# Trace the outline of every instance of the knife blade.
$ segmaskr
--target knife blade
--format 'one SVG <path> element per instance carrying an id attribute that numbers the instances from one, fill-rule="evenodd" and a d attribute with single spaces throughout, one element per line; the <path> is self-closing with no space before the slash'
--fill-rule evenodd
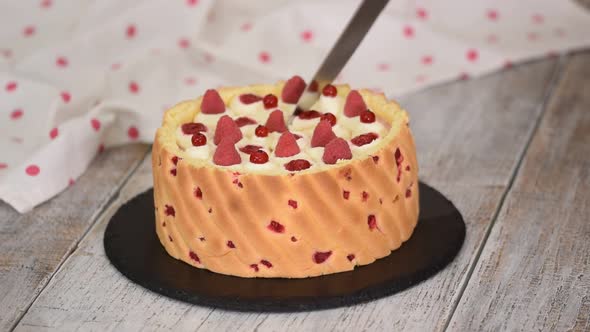
<path id="1" fill-rule="evenodd" d="M 363 0 L 363 1 L 339 37 L 337 41 L 317 71 L 312 80 L 307 82 L 317 81 L 328 84 L 333 82 L 366 35 L 381 12 L 390 0 Z M 303 109 L 309 108 L 319 98 L 319 94 L 311 98 L 306 98 L 304 106 L 299 102 L 293 115 L 295 115 Z"/>

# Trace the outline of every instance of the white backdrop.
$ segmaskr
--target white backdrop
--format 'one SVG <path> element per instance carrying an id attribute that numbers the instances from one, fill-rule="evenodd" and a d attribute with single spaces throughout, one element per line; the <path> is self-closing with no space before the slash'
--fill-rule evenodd
<path id="1" fill-rule="evenodd" d="M 183 99 L 194 98 L 210 87 L 274 81 L 298 74 L 309 79 L 360 2 L 337 0 L 285 1 L 237 0 L 94 0 L 0 0 L 0 198 L 22 213 L 62 191 L 83 173 L 95 155 L 104 148 L 136 141 L 151 142 L 165 108 Z M 502 1 L 498 0 L 393 0 L 386 9 L 338 79 L 353 86 L 382 90 L 390 97 L 444 81 L 477 76 L 529 58 L 553 56 L 565 51 L 590 46 L 590 16 L 573 2 L 549 0 Z"/>

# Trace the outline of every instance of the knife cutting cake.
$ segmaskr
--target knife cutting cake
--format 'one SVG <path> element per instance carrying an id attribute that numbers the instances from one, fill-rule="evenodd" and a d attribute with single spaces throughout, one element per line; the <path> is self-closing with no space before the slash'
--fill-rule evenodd
<path id="1" fill-rule="evenodd" d="M 257 85 L 233 88 L 210 89 L 200 98 L 179 103 L 165 113 L 162 126 L 157 131 L 152 153 L 156 230 L 161 243 L 169 255 L 195 267 L 223 274 L 244 277 L 264 277 L 303 278 L 347 271 L 387 256 L 411 236 L 418 220 L 418 165 L 407 113 L 383 95 L 367 90 L 352 90 L 346 85 L 320 85 L 315 81 L 308 85 L 297 75 L 287 81 L 274 85 Z M 289 120 L 299 101 L 313 100 L 314 94 L 320 98 L 308 109 L 299 109 L 294 119 Z"/>

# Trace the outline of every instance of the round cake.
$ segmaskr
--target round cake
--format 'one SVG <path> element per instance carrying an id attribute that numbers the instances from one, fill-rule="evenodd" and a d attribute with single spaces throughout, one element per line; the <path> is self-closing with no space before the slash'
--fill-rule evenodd
<path id="1" fill-rule="evenodd" d="M 156 231 L 163 246 L 170 255 L 195 267 L 233 276 L 301 278 L 348 271 L 388 255 L 411 236 L 418 220 L 418 165 L 407 113 L 383 95 L 367 90 L 352 90 L 346 85 L 321 85 L 314 81 L 308 85 L 297 75 L 287 81 L 276 84 L 209 90 L 200 98 L 179 103 L 165 113 L 162 126 L 157 131 L 152 153 Z"/>

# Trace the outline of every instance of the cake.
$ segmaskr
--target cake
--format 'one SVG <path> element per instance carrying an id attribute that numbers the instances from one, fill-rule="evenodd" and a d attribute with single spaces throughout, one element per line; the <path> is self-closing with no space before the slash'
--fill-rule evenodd
<path id="1" fill-rule="evenodd" d="M 276 84 L 211 89 L 198 99 L 181 102 L 165 112 L 162 126 L 157 131 L 152 153 L 156 231 L 161 243 L 169 255 L 197 268 L 240 277 L 263 277 L 304 278 L 352 270 L 389 255 L 411 236 L 418 220 L 418 165 L 407 113 L 383 95 L 367 90 L 353 90 L 347 85 L 321 85 L 314 81 L 309 86 L 297 75 L 287 81 Z M 300 100 L 302 105 L 314 103 L 304 110 L 295 107 Z M 293 112 L 298 114 L 290 121 Z"/>

